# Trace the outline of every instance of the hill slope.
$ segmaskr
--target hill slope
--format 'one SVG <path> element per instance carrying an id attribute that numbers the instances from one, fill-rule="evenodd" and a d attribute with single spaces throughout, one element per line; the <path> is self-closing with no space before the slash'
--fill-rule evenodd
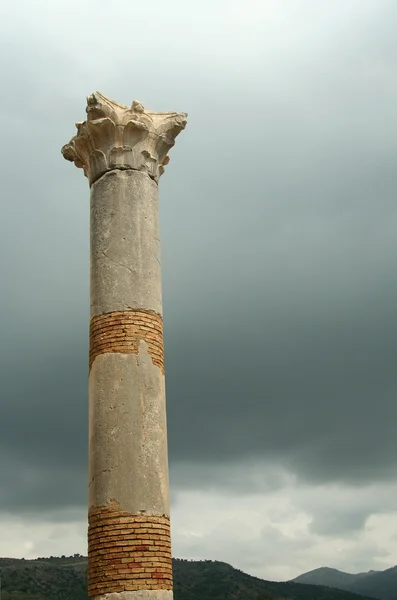
<path id="1" fill-rule="evenodd" d="M 293 582 L 279 583 L 266 581 L 247 575 L 225 563 L 208 561 L 173 560 L 175 589 L 174 594 L 175 600 L 373 600 L 366 597 L 322 586 L 304 585 Z M 0 559 L 0 566 L 2 577 L 2 600 L 87 600 L 86 583 L 87 558 L 77 555 L 73 557 L 51 558 L 33 560 L 9 559 Z"/>
<path id="2" fill-rule="evenodd" d="M 342 572 L 335 569 L 325 568 L 316 569 L 307 573 L 301 575 L 291 581 L 298 583 L 323 585 L 364 595 L 371 596 L 379 600 L 397 600 L 397 566 L 383 571 L 371 571 L 354 575 Z"/>
<path id="3" fill-rule="evenodd" d="M 349 589 L 349 586 L 353 585 L 359 578 L 364 578 L 372 573 L 376 571 L 371 571 L 367 573 L 361 573 L 356 575 L 340 571 L 339 570 L 327 567 L 322 567 L 308 572 L 301 575 L 292 580 L 296 583 L 319 585 L 323 585 L 343 589 Z"/>

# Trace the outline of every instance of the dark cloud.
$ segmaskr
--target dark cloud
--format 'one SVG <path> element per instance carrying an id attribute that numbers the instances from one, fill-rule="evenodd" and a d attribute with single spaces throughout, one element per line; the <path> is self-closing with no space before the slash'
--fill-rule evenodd
<path id="1" fill-rule="evenodd" d="M 350 536 L 361 531 L 365 524 L 368 515 L 365 511 L 361 512 L 354 507 L 349 507 L 348 511 L 339 512 L 332 508 L 327 513 L 316 516 L 311 525 L 311 531 L 312 531 L 321 536 L 329 536 L 334 537 L 339 535 Z"/>
<path id="2" fill-rule="evenodd" d="M 350 12 L 328 7 L 312 14 L 317 29 L 294 13 L 277 24 L 281 43 L 258 29 L 255 45 L 238 53 L 233 44 L 233 28 L 224 32 L 223 51 L 204 65 L 193 49 L 190 63 L 176 44 L 167 50 L 168 66 L 155 49 L 112 63 L 103 47 L 89 53 L 90 43 L 78 50 L 66 44 L 68 20 L 57 41 L 51 36 L 25 37 L 22 46 L 16 29 L 3 40 L 4 92 L 2 99 L 2 161 L 1 278 L 2 283 L 0 447 L 3 465 L 0 507 L 47 509 L 52 506 L 75 506 L 86 503 L 88 303 L 88 186 L 81 172 L 64 162 L 59 150 L 74 132 L 74 122 L 84 118 L 84 96 L 96 89 L 127 103 L 136 95 L 151 108 L 189 111 L 189 124 L 172 151 L 171 162 L 160 184 L 169 437 L 170 455 L 176 485 L 212 487 L 216 479 L 236 489 L 260 485 L 228 467 L 262 460 L 273 464 L 273 475 L 259 486 L 277 488 L 284 480 L 274 474 L 278 465 L 306 481 L 364 482 L 395 477 L 394 424 L 397 416 L 395 359 L 397 344 L 395 253 L 397 217 L 395 198 L 397 145 L 395 137 L 397 86 L 394 76 L 397 54 L 393 23 L 395 3 L 378 0 L 358 3 Z M 335 527 L 347 526 L 348 517 L 336 517 Z M 212 475 L 220 462 L 221 477 Z M 315 5 L 301 1 L 306 10 Z"/>

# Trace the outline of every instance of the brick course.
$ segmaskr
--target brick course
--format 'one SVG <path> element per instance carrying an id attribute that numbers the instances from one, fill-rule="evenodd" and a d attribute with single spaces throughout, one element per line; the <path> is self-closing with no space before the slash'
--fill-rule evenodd
<path id="1" fill-rule="evenodd" d="M 148 347 L 148 352 L 153 362 L 164 374 L 163 327 L 162 317 L 157 312 L 141 309 L 137 310 L 129 309 L 130 310 L 109 313 L 93 317 L 90 323 L 90 343 L 89 366 L 90 370 L 94 359 L 100 354 L 111 353 L 138 354 L 140 342 L 145 341 Z"/>
<path id="2" fill-rule="evenodd" d="M 88 589 L 90 598 L 103 594 L 124 591 L 135 591 L 144 589 L 153 590 L 172 590 L 172 568 L 170 526 L 169 518 L 162 516 L 150 516 L 132 515 L 122 511 L 102 507 L 90 509 L 89 514 L 88 547 Z"/>

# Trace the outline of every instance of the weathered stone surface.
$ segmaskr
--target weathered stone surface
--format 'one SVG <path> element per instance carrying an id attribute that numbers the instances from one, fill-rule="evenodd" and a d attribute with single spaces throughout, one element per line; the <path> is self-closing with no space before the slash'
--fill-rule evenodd
<path id="1" fill-rule="evenodd" d="M 118 593 L 113 593 L 101 595 L 96 598 L 96 600 L 173 600 L 173 595 L 172 591 L 164 590 L 140 590 L 138 591 L 126 591 Z"/>
<path id="2" fill-rule="evenodd" d="M 147 111 L 140 102 L 134 101 L 130 107 L 123 105 L 104 96 L 97 91 L 87 98 L 87 120 L 76 123 L 77 133 L 62 149 L 63 156 L 74 163 L 77 167 L 82 168 L 91 185 L 105 173 L 114 169 L 132 169 L 144 171 L 157 182 L 169 161 L 168 152 L 174 144 L 176 136 L 185 128 L 187 121 L 186 113 Z"/>
<path id="3" fill-rule="evenodd" d="M 165 398 L 165 382 L 163 373 L 153 362 L 146 345 L 142 340 L 138 354 L 104 354 L 97 356 L 92 366 L 89 378 L 89 504 L 91 508 L 106 506 L 115 502 L 120 510 L 133 514 L 160 515 L 169 516 L 169 493 L 167 440 Z"/>
<path id="4" fill-rule="evenodd" d="M 161 256 L 158 214 L 158 188 L 155 182 L 145 173 L 138 171 L 122 171 L 116 170 L 108 173 L 94 184 L 91 189 L 91 267 L 90 271 L 91 285 L 90 295 L 91 317 L 110 312 L 144 308 L 162 314 L 161 269 Z"/>

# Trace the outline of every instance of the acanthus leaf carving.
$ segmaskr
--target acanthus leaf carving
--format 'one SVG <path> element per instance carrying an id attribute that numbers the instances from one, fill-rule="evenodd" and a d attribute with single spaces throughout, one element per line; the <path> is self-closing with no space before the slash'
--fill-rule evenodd
<path id="1" fill-rule="evenodd" d="M 77 133 L 62 149 L 63 158 L 72 162 L 78 167 L 83 169 L 91 184 L 108 171 L 115 169 L 133 169 L 145 171 L 157 182 L 169 161 L 168 152 L 175 143 L 175 139 L 187 124 L 187 115 L 183 113 L 168 112 L 168 113 L 149 111 L 138 101 L 133 101 L 131 108 L 107 98 L 98 92 L 87 97 L 87 120 L 76 123 Z"/>

